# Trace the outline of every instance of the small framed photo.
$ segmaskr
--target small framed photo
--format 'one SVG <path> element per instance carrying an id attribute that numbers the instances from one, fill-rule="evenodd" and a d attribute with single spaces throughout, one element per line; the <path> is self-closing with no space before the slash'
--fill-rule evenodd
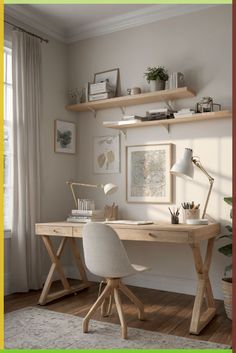
<path id="1" fill-rule="evenodd" d="M 172 178 L 170 173 L 172 152 L 172 144 L 161 144 L 157 145 L 133 146 L 126 146 L 126 161 L 127 165 L 126 168 L 127 172 L 126 193 L 127 202 L 148 203 L 171 203 L 172 199 Z"/>
<path id="2" fill-rule="evenodd" d="M 76 154 L 76 124 L 72 122 L 63 121 L 59 120 L 55 120 L 54 123 L 54 149 L 56 153 Z"/>
<path id="3" fill-rule="evenodd" d="M 94 83 L 98 83 L 106 81 L 108 81 L 110 85 L 111 85 L 115 96 L 117 95 L 117 90 L 119 73 L 119 69 L 117 68 L 115 69 L 113 69 L 102 72 L 96 73 L 94 75 Z"/>

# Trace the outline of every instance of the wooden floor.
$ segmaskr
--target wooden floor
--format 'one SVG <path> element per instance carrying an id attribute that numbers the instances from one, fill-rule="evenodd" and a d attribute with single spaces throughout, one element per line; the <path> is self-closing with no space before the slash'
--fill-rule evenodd
<path id="1" fill-rule="evenodd" d="M 222 301 L 216 300 L 217 311 L 217 315 L 200 334 L 199 336 L 191 335 L 188 333 L 194 298 L 193 296 L 156 290 L 137 287 L 130 287 L 133 292 L 138 296 L 145 305 L 146 321 L 139 321 L 137 317 L 137 313 L 133 305 L 126 297 L 122 295 L 122 301 L 128 326 L 168 334 L 185 337 L 193 339 L 209 341 L 231 345 L 231 326 L 232 322 L 226 317 Z M 96 299 L 98 294 L 98 284 L 93 283 L 91 287 L 82 291 L 76 295 L 70 295 L 63 299 L 58 300 L 41 307 L 43 309 L 84 317 Z M 36 306 L 40 295 L 40 291 L 31 291 L 28 293 L 13 294 L 5 297 L 5 311 L 6 313 L 29 306 Z M 112 316 L 108 318 L 101 318 L 99 309 L 93 319 L 119 324 L 119 319 L 114 307 L 113 308 Z M 54 287 L 58 287 L 57 282 Z"/>

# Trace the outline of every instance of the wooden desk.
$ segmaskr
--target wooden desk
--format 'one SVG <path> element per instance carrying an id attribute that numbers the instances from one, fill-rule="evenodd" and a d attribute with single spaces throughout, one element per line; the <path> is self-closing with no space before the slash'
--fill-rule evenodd
<path id="1" fill-rule="evenodd" d="M 174 225 L 159 223 L 150 225 L 139 225 L 109 224 L 117 233 L 121 240 L 157 242 L 184 244 L 188 244 L 192 250 L 198 280 L 197 291 L 194 303 L 190 328 L 190 333 L 197 334 L 206 326 L 215 315 L 216 310 L 209 277 L 209 272 L 212 256 L 212 252 L 215 238 L 220 232 L 220 224 L 216 224 L 193 226 L 180 224 Z M 83 224 L 63 222 L 58 222 L 54 223 L 44 223 L 36 224 L 36 234 L 41 236 L 52 262 L 51 266 L 39 300 L 39 304 L 44 305 L 51 301 L 69 294 L 77 292 L 89 286 L 83 263 L 82 263 L 76 243 L 76 238 L 82 238 L 82 234 Z M 79 270 L 83 283 L 78 286 L 71 286 L 65 276 L 60 260 L 64 247 L 67 241 L 69 241 L 74 258 Z M 52 282 L 52 278 L 55 271 L 59 274 L 64 290 L 51 294 L 49 292 Z M 63 237 L 57 251 L 54 250 L 50 236 Z M 200 250 L 200 242 L 207 241 L 207 251 L 204 260 Z M 206 301 L 207 308 L 203 313 L 202 311 L 204 296 Z"/>

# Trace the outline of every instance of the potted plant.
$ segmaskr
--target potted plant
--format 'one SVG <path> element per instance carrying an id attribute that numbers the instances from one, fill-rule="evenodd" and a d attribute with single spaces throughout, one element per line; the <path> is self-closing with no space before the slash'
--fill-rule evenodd
<path id="1" fill-rule="evenodd" d="M 224 300 L 224 304 L 226 312 L 228 318 L 232 320 L 232 276 L 227 276 L 227 272 L 231 272 L 232 268 L 232 261 L 231 264 L 230 264 L 225 267 L 224 276 L 225 276 L 222 280 L 222 285 Z M 226 228 L 228 230 L 228 234 L 223 235 L 218 238 L 225 238 L 229 239 L 229 243 L 219 248 L 219 252 L 230 258 L 232 257 L 232 225 L 227 225 Z M 232 206 L 232 197 L 225 197 L 224 200 L 226 203 Z M 232 207 L 230 213 L 230 217 L 232 220 Z"/>
<path id="2" fill-rule="evenodd" d="M 148 67 L 146 72 L 144 74 L 147 80 L 150 85 L 150 91 L 163 90 L 165 89 L 165 81 L 167 81 L 169 77 L 168 74 L 168 72 L 166 68 L 162 66 L 157 66 L 159 67 Z"/>

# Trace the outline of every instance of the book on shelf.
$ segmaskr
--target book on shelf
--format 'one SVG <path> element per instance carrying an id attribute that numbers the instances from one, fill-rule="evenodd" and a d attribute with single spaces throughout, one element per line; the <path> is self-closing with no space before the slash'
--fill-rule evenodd
<path id="1" fill-rule="evenodd" d="M 180 110 L 179 111 L 174 113 L 174 117 L 177 118 L 182 118 L 191 116 L 195 114 L 195 111 L 189 108 L 184 108 Z"/>
<path id="2" fill-rule="evenodd" d="M 173 113 L 173 111 L 167 108 L 162 108 L 160 109 L 153 109 L 146 112 L 146 117 L 142 118 L 142 121 L 161 120 L 174 118 Z"/>
<path id="3" fill-rule="evenodd" d="M 89 101 L 94 101 L 107 99 L 115 97 L 114 96 L 114 92 L 109 92 L 105 93 L 95 94 L 90 94 L 89 97 Z"/>
<path id="4" fill-rule="evenodd" d="M 127 120 L 111 121 L 104 121 L 103 124 L 106 125 L 106 124 L 118 126 L 117 125 L 123 126 L 122 125 L 126 126 L 125 125 L 140 123 L 139 122 L 141 121 L 138 119 L 133 119 L 131 120 Z"/>
<path id="5" fill-rule="evenodd" d="M 136 119 L 141 120 L 142 118 L 143 117 L 136 115 L 124 115 L 122 119 L 122 120 L 127 121 L 138 120 Z"/>

